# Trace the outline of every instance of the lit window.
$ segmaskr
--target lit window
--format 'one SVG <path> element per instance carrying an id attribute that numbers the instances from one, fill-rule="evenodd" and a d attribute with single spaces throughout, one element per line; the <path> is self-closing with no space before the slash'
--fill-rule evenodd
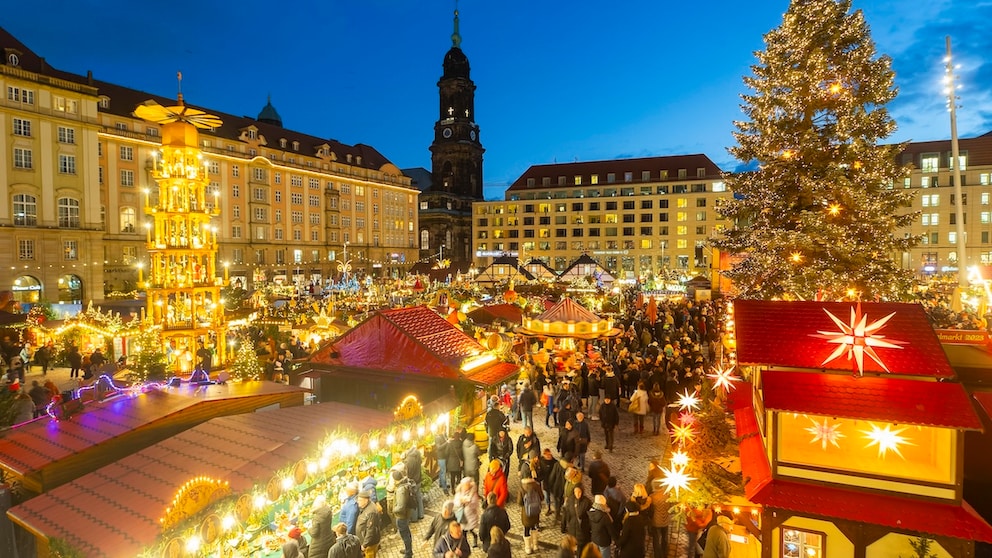
<path id="1" fill-rule="evenodd" d="M 35 246 L 33 239 L 20 239 L 18 242 L 18 260 L 34 260 Z"/>
<path id="2" fill-rule="evenodd" d="M 60 174 L 76 174 L 76 156 L 60 154 L 59 157 L 59 170 Z"/>
<path id="3" fill-rule="evenodd" d="M 58 226 L 61 228 L 80 228 L 80 205 L 79 200 L 72 198 L 60 198 L 57 200 L 58 216 Z"/>
<path id="4" fill-rule="evenodd" d="M 13 199 L 14 225 L 36 226 L 37 222 L 37 200 L 35 196 L 28 194 L 14 194 Z"/>
<path id="5" fill-rule="evenodd" d="M 825 534 L 817 532 L 796 529 L 789 527 L 782 527 L 782 554 L 783 558 L 822 558 L 825 545 Z"/>
<path id="6" fill-rule="evenodd" d="M 921 168 L 922 172 L 926 172 L 931 173 L 939 171 L 939 155 L 931 153 L 932 154 L 925 154 L 921 156 Z"/>
<path id="7" fill-rule="evenodd" d="M 74 240 L 67 240 L 63 242 L 63 250 L 64 260 L 73 261 L 78 259 L 78 241 Z"/>

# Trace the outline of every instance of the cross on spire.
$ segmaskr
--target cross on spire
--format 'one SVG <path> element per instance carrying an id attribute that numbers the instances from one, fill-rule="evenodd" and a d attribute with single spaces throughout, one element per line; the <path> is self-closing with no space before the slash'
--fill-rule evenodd
<path id="1" fill-rule="evenodd" d="M 459 31 L 459 19 L 458 4 L 458 0 L 455 0 L 454 23 L 454 28 L 452 36 L 451 34 L 452 43 L 453 47 L 460 48 L 461 38 Z"/>

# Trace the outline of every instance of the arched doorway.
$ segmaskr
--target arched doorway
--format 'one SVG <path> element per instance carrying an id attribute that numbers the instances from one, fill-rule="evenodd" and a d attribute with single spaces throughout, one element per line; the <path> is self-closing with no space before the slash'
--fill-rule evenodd
<path id="1" fill-rule="evenodd" d="M 40 302 L 42 291 L 42 285 L 40 281 L 33 276 L 23 275 L 14 279 L 11 289 L 13 292 L 13 299 L 19 303 L 27 303 L 34 304 Z"/>
<path id="2" fill-rule="evenodd" d="M 59 303 L 72 303 L 81 304 L 83 300 L 83 286 L 82 281 L 78 276 L 71 274 L 67 274 L 59 277 L 58 281 Z"/>

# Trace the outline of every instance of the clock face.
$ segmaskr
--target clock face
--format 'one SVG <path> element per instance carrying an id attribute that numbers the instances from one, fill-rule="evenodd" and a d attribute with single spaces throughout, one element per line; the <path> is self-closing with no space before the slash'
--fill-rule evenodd
<path id="1" fill-rule="evenodd" d="M 477 132 L 473 130 L 470 132 L 470 136 L 472 140 L 475 140 L 477 135 L 476 133 Z"/>
<path id="2" fill-rule="evenodd" d="M 452 130 L 449 128 L 445 128 L 442 133 L 443 137 L 446 138 L 450 138 L 452 135 Z"/>

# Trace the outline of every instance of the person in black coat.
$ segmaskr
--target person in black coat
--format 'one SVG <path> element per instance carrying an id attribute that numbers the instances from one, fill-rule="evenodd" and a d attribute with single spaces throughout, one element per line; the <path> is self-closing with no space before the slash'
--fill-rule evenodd
<path id="1" fill-rule="evenodd" d="M 493 527 L 497 527 L 501 529 L 503 534 L 509 531 L 511 527 L 509 516 L 505 509 L 497 504 L 497 497 L 495 493 L 490 493 L 486 499 L 487 505 L 480 518 L 479 531 L 479 537 L 482 544 L 483 551 L 488 552 L 491 544 L 491 531 Z"/>
<path id="2" fill-rule="evenodd" d="M 457 434 L 448 440 L 447 447 L 446 469 L 448 476 L 449 494 L 453 496 L 458 485 L 462 477 L 463 467 L 462 463 L 463 459 L 462 439 Z"/>
<path id="3" fill-rule="evenodd" d="M 606 395 L 600 407 L 599 412 L 600 423 L 604 431 L 605 443 L 605 448 L 612 453 L 614 446 L 614 441 L 615 431 L 619 423 L 620 419 L 619 411 L 616 404 L 616 400 L 609 395 Z"/>
<path id="4" fill-rule="evenodd" d="M 639 505 L 633 501 L 628 501 L 626 505 L 627 514 L 622 523 L 618 545 L 620 549 L 620 558 L 643 558 L 645 555 L 646 517 L 641 515 Z"/>
<path id="5" fill-rule="evenodd" d="M 563 532 L 573 536 L 578 542 L 578 547 L 583 549 L 590 540 L 591 534 L 591 527 L 588 513 L 592 506 L 592 501 L 584 494 L 584 490 L 581 485 L 577 485 L 565 501 L 561 527 Z"/>
<path id="6" fill-rule="evenodd" d="M 336 541 L 337 536 L 333 528 L 333 509 L 327 504 L 325 496 L 321 494 L 316 497 L 311 507 L 311 525 L 309 529 L 311 540 L 309 551 L 310 555 L 325 557 Z"/>
<path id="7" fill-rule="evenodd" d="M 618 539 L 618 533 L 612 517 L 609 510 L 605 496 L 601 495 L 595 495 L 592 507 L 588 513 L 590 525 L 590 539 L 593 544 L 600 548 L 601 553 L 605 556 L 604 549 L 608 550 L 613 542 Z"/>

